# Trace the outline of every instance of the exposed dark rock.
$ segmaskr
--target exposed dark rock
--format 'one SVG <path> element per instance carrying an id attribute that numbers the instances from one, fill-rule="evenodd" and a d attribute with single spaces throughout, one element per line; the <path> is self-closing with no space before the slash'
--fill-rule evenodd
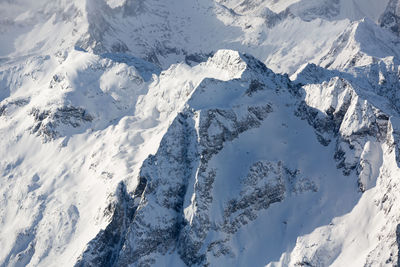
<path id="1" fill-rule="evenodd" d="M 130 225 L 125 244 L 118 260 L 118 264 L 124 266 L 130 264 L 134 264 L 140 266 L 150 264 L 152 253 L 158 253 L 165 254 L 171 247 L 176 246 L 177 239 L 182 227 L 183 202 L 188 180 L 193 173 L 193 169 L 196 163 L 197 153 L 196 145 L 197 135 L 192 124 L 189 111 L 189 114 L 179 114 L 172 125 L 170 130 L 161 142 L 159 152 L 154 156 L 150 156 L 144 163 L 140 175 L 142 179 L 147 181 L 138 208 Z M 165 215 L 151 222 L 148 221 L 147 216 L 155 209 L 166 211 Z M 139 184 L 138 188 L 144 187 L 144 182 Z"/>
<path id="2" fill-rule="evenodd" d="M 256 211 L 263 209 L 267 209 L 272 203 L 279 202 L 284 199 L 286 190 L 285 179 L 285 169 L 284 171 L 281 161 L 276 164 L 268 162 L 256 162 L 250 169 L 248 176 L 244 179 L 243 184 L 244 188 L 240 193 L 240 198 L 230 200 L 224 211 L 224 219 L 223 230 L 228 233 L 232 234 L 238 230 L 242 226 L 246 224 L 250 221 L 255 220 L 257 216 Z"/>
<path id="3" fill-rule="evenodd" d="M 252 94 L 256 92 L 264 89 L 265 87 L 265 85 L 257 80 L 252 80 L 249 87 L 246 92 L 246 93 L 248 96 L 252 96 Z"/>
<path id="4" fill-rule="evenodd" d="M 179 252 L 184 262 L 189 265 L 198 264 L 203 264 L 206 259 L 206 254 L 198 254 L 203 245 L 204 240 L 211 226 L 208 211 L 213 199 L 211 194 L 214 180 L 217 174 L 215 170 L 208 168 L 208 161 L 223 148 L 223 144 L 227 141 L 231 141 L 247 130 L 260 126 L 262 120 L 265 119 L 272 110 L 270 105 L 262 106 L 248 107 L 249 114 L 243 119 L 239 120 L 233 110 L 213 109 L 207 111 L 201 112 L 200 119 L 199 139 L 200 157 L 201 158 L 195 185 L 195 197 L 192 201 L 192 205 L 197 208 L 196 216 L 192 218 L 191 222 L 186 224 L 181 233 L 179 239 Z M 211 125 L 220 129 L 216 132 L 209 132 Z"/>
<path id="5" fill-rule="evenodd" d="M 396 240 L 398 249 L 397 262 L 397 266 L 400 266 L 400 224 L 398 224 L 396 230 Z"/>
<path id="6" fill-rule="evenodd" d="M 3 116 L 8 114 L 9 110 L 15 107 L 21 107 L 26 105 L 29 103 L 30 99 L 15 99 L 17 100 L 5 101 L 7 102 L 1 105 L 0 106 L 0 116 Z"/>
<path id="7" fill-rule="evenodd" d="M 95 238 L 88 244 L 86 249 L 75 265 L 77 267 L 89 266 L 108 267 L 115 266 L 120 251 L 125 240 L 126 233 L 136 209 L 137 209 L 137 205 L 134 204 L 135 200 L 127 193 L 125 184 L 122 181 L 118 186 L 116 193 L 116 203 L 110 203 L 105 212 L 107 214 L 112 214 L 112 218 L 111 221 L 105 229 L 99 232 Z M 143 188 L 142 183 L 146 183 L 142 180 L 137 189 L 137 195 L 133 196 L 140 198 L 141 195 L 139 191 Z"/>
<path id="8" fill-rule="evenodd" d="M 321 90 L 328 90 L 328 88 L 334 86 L 335 94 L 345 94 L 343 102 L 334 101 L 341 103 L 340 106 L 330 107 L 325 110 L 319 110 L 308 105 L 305 100 L 301 100 L 296 110 L 295 115 L 308 122 L 315 130 L 317 139 L 322 145 L 327 146 L 334 140 L 336 149 L 334 157 L 337 162 L 337 167 L 343 169 L 343 174 L 350 175 L 352 171 L 360 167 L 360 157 L 365 145 L 369 141 L 386 142 L 389 129 L 389 117 L 371 104 L 366 102 L 357 95 L 350 82 L 342 78 L 332 78 L 329 83 L 321 84 Z M 343 132 L 343 129 L 349 129 L 352 122 L 356 120 L 364 126 L 349 132 Z M 353 151 L 350 155 L 346 152 Z M 361 172 L 359 168 L 358 174 Z"/>
<path id="9" fill-rule="evenodd" d="M 63 135 L 57 130 L 60 125 L 72 126 L 74 128 L 80 127 L 83 124 L 91 122 L 94 118 L 86 112 L 86 110 L 80 107 L 64 106 L 65 107 L 60 107 L 54 110 L 40 110 L 34 107 L 29 114 L 33 117 L 35 121 L 35 125 L 31 128 L 31 132 L 39 136 L 43 137 L 44 141 L 50 141 L 59 137 Z"/>
<path id="10" fill-rule="evenodd" d="M 397 35 L 400 35 L 400 2 L 397 0 L 390 0 L 390 1 L 385 11 L 379 19 L 379 23 L 381 27 L 386 28 L 390 30 Z"/>

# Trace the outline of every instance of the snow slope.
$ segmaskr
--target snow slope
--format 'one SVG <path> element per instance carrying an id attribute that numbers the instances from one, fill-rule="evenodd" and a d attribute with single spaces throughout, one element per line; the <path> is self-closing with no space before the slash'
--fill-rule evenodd
<path id="1" fill-rule="evenodd" d="M 201 1 L 159 0 L 12 1 L 0 0 L 0 230 L 0 266 L 185 266 L 198 265 L 225 266 L 229 265 L 252 266 L 392 266 L 398 263 L 400 228 L 398 191 L 399 161 L 399 94 L 400 78 L 397 17 L 398 1 L 353 0 L 349 1 L 265 1 L 249 0 Z"/>

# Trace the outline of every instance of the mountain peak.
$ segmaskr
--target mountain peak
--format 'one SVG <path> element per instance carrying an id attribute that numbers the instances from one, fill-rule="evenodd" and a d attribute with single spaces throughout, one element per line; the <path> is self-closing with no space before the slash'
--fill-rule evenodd
<path id="1" fill-rule="evenodd" d="M 0 176 L 0 266 L 199 266 L 389 266 L 400 265 L 400 193 L 400 134 L 400 56 L 398 28 L 399 0 L 169 0 L 37 0 L 2 0 L 0 8 Z"/>
<path id="2" fill-rule="evenodd" d="M 234 77 L 240 77 L 243 72 L 246 68 L 247 67 L 247 63 L 243 60 L 243 57 L 238 51 L 223 49 L 222 50 L 218 50 L 207 62 L 207 64 L 219 68 L 223 70 L 229 70 L 229 73 Z"/>
<path id="3" fill-rule="evenodd" d="M 373 63 L 374 61 L 395 55 L 400 55 L 400 50 L 396 47 L 397 38 L 392 34 L 381 28 L 368 18 L 364 18 L 364 19 L 354 22 L 341 34 L 333 44 L 331 50 L 322 57 L 319 64 L 325 67 L 342 70 L 348 68 L 363 66 Z"/>

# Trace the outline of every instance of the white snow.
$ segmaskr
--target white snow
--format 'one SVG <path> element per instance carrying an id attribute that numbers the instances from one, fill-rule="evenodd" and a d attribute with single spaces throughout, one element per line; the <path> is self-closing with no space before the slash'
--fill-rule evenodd
<path id="1" fill-rule="evenodd" d="M 155 1 L 136 1 L 114 0 L 100 1 L 0 0 L 0 266 L 73 266 L 85 247 L 111 220 L 103 212 L 113 200 L 118 182 L 125 181 L 130 192 L 135 189 L 141 164 L 151 154 L 156 153 L 162 138 L 178 113 L 186 107 L 202 110 L 212 107 L 235 108 L 245 115 L 246 104 L 271 104 L 274 110 L 259 128 L 250 130 L 226 145 L 210 163 L 219 173 L 213 192 L 216 197 L 211 213 L 218 223 L 222 220 L 222 206 L 234 195 L 240 194 L 241 180 L 255 161 L 283 162 L 288 168 L 301 170 L 301 176 L 314 182 L 319 190 L 289 195 L 280 203 L 273 204 L 266 210 L 259 211 L 258 218 L 242 228 L 229 242 L 236 257 L 211 258 L 211 263 L 215 265 L 291 266 L 306 258 L 319 266 L 362 266 L 368 261 L 374 266 L 385 264 L 391 254 L 396 254 L 394 230 L 399 220 L 398 178 L 400 174 L 393 144 L 368 140 L 353 151 L 345 151 L 360 156 L 346 159 L 348 164 L 358 159 L 362 168 L 359 175 L 344 176 L 333 157 L 336 143 L 324 147 L 317 141 L 314 130 L 305 121 L 293 115 L 296 102 L 289 93 L 276 94 L 271 91 L 258 92 L 253 100 L 244 96 L 245 87 L 252 77 L 245 76 L 247 66 L 241 53 L 250 53 L 276 72 L 300 75 L 299 68 L 310 63 L 347 73 L 357 81 L 357 71 L 379 62 L 385 63 L 398 79 L 399 38 L 375 25 L 390 0 L 340 0 L 338 14 L 329 17 L 316 11 L 326 8 L 327 1 L 304 0 L 250 1 Z M 326 82 L 303 86 L 306 104 L 324 113 L 332 106 L 336 112 L 351 98 L 350 108 L 339 131 L 345 137 L 369 126 L 376 107 L 389 112 L 392 132 L 388 132 L 388 141 L 396 136 L 398 115 L 389 97 L 367 87 L 365 80 L 359 88 L 348 86 L 333 75 L 326 78 Z M 46 114 L 56 114 L 61 107 L 83 108 L 94 119 L 74 127 Z M 157 258 L 157 263 L 184 267 L 177 252 Z M 34 128 L 47 126 L 55 128 L 59 136 L 53 140 L 33 132 Z M 271 26 L 266 21 L 285 10 L 292 12 Z M 190 221 L 196 210 L 187 202 L 183 215 Z M 188 66 L 185 56 L 198 55 L 205 60 Z M 383 85 L 393 82 L 379 71 L 378 82 Z M 210 135 L 217 134 L 221 129 L 215 124 L 209 130 Z M 44 116 L 40 124 L 34 115 L 35 108 Z M 365 193 L 358 192 L 358 179 L 365 187 Z M 211 231 L 209 237 L 223 235 Z"/>

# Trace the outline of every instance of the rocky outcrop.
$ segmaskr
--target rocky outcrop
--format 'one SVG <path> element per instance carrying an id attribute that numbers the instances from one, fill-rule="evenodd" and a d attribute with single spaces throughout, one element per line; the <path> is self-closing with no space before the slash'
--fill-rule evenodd
<path id="1" fill-rule="evenodd" d="M 242 180 L 242 189 L 238 198 L 234 198 L 229 201 L 224 211 L 224 221 L 221 230 L 229 234 L 234 234 L 239 228 L 256 219 L 258 210 L 267 209 L 271 204 L 282 201 L 288 195 L 292 193 L 299 193 L 307 191 L 317 191 L 318 189 L 314 182 L 301 177 L 298 170 L 290 170 L 280 161 L 276 162 L 258 161 L 251 166 L 247 177 Z"/>
<path id="2" fill-rule="evenodd" d="M 0 107 L 0 116 L 5 116 L 12 112 L 15 109 L 26 105 L 29 103 L 30 99 L 20 98 L 22 99 L 17 99 L 13 100 L 3 101 L 6 103 L 1 104 Z"/>
<path id="3" fill-rule="evenodd" d="M 248 107 L 248 115 L 241 120 L 233 110 L 215 109 L 199 112 L 199 140 L 200 162 L 195 180 L 193 197 L 191 200 L 191 206 L 193 213 L 190 218 L 184 221 L 185 225 L 182 230 L 179 237 L 179 253 L 184 262 L 189 265 L 198 264 L 204 264 L 206 259 L 206 255 L 200 253 L 200 249 L 204 246 L 204 241 L 209 230 L 212 224 L 209 214 L 211 205 L 213 200 L 212 192 L 213 184 L 217 176 L 217 170 L 208 167 L 208 163 L 214 155 L 223 149 L 225 142 L 231 141 L 236 138 L 242 133 L 252 128 L 259 127 L 262 120 L 265 119 L 272 110 L 271 106 L 267 105 L 263 107 Z"/>
<path id="4" fill-rule="evenodd" d="M 286 76 L 274 74 L 261 63 L 246 55 L 218 52 L 214 58 L 206 63 L 229 69 L 242 77 L 225 82 L 213 79 L 205 79 L 195 90 L 183 111 L 176 117 L 163 138 L 156 154 L 149 157 L 141 167 L 139 182 L 132 198 L 128 197 L 110 210 L 114 215 L 108 227 L 92 241 L 76 265 L 111 266 L 150 266 L 157 263 L 159 256 L 175 253 L 187 265 L 207 265 L 210 258 L 226 257 L 231 258 L 236 256 L 230 242 L 241 229 L 257 219 L 261 211 L 290 197 L 309 192 L 318 192 L 319 188 L 313 177 L 304 176 L 301 170 L 289 168 L 284 161 L 259 160 L 252 163 L 246 175 L 241 177 L 238 194 L 222 202 L 222 214 L 219 220 L 212 215 L 212 208 L 218 199 L 213 192 L 221 171 L 212 164 L 214 158 L 218 156 L 228 143 L 240 138 L 241 134 L 260 127 L 274 111 L 274 103 L 260 101 L 259 96 L 294 97 L 288 105 L 293 105 L 296 116 L 306 121 L 315 131 L 318 141 L 324 146 L 334 145 L 334 157 L 338 168 L 342 169 L 344 175 L 358 175 L 359 190 L 363 192 L 374 187 L 378 176 L 377 163 L 382 156 L 382 144 L 393 144 L 391 129 L 392 125 L 388 115 L 360 96 L 356 88 L 347 79 L 336 76 L 339 72 L 325 73 L 321 69 L 313 75 L 325 74 L 312 78 L 314 67 L 306 67 L 297 77 L 301 84 L 292 83 Z M 212 99 L 207 98 L 211 92 L 218 94 Z M 315 84 L 305 84 L 308 79 Z M 130 207 L 123 212 L 120 207 Z M 219 233 L 211 237 L 210 232 Z"/>
<path id="5" fill-rule="evenodd" d="M 386 28 L 390 30 L 397 35 L 400 35 L 400 2 L 397 0 L 390 0 L 388 5 L 385 11 L 381 16 L 379 19 L 379 22 L 380 26 Z"/>
<path id="6" fill-rule="evenodd" d="M 251 165 L 247 175 L 241 178 L 239 195 L 224 202 L 222 221 L 218 220 L 212 216 L 212 207 L 216 201 L 213 191 L 216 183 L 220 176 L 220 171 L 211 164 L 212 160 L 225 148 L 226 144 L 238 139 L 242 134 L 260 126 L 274 110 L 274 104 L 259 100 L 260 94 L 285 95 L 289 92 L 296 97 L 300 96 L 299 87 L 291 83 L 287 76 L 276 75 L 252 57 L 233 53 L 225 53 L 225 57 L 220 51 L 213 60 L 206 63 L 219 66 L 228 64 L 232 72 L 241 73 L 241 77 L 225 82 L 212 79 L 205 79 L 192 95 L 185 110 L 176 117 L 163 138 L 156 154 L 148 158 L 141 167 L 138 189 L 141 194 L 134 194 L 133 214 L 129 222 L 123 223 L 129 225 L 127 229 L 117 229 L 113 222 L 90 243 L 79 264 L 99 264 L 107 267 L 109 255 L 116 255 L 116 245 L 110 245 L 113 252 L 100 253 L 100 258 L 92 257 L 99 248 L 107 247 L 103 235 L 116 237 L 107 240 L 123 240 L 118 256 L 113 263 L 122 266 L 147 266 L 156 264 L 157 255 L 163 255 L 174 250 L 186 265 L 206 265 L 209 257 L 235 256 L 229 244 L 232 237 L 244 226 L 257 219 L 258 213 L 273 204 L 284 200 L 287 195 L 315 192 L 319 189 L 314 181 L 302 175 L 300 171 L 289 169 L 283 161 L 257 161 Z M 219 96 L 210 101 L 206 99 L 215 88 L 219 88 Z M 226 103 L 217 101 L 223 96 L 232 98 L 232 94 L 237 96 Z M 208 235 L 211 230 L 222 234 L 210 239 Z M 229 86 L 236 87 L 240 85 L 240 89 L 230 89 Z M 243 104 L 247 101 L 255 102 L 251 104 Z M 116 213 L 115 218 L 121 217 Z M 125 237 L 120 236 L 124 231 Z"/>
<path id="7" fill-rule="evenodd" d="M 69 127 L 78 128 L 86 123 L 90 123 L 93 119 L 91 115 L 86 112 L 86 110 L 80 107 L 68 106 L 60 107 L 53 110 L 40 110 L 34 107 L 29 114 L 34 118 L 35 124 L 31 129 L 31 133 L 35 134 L 42 137 L 45 142 L 52 140 L 59 137 L 63 135 L 60 131 L 59 127 L 63 125 Z"/>
<path id="8" fill-rule="evenodd" d="M 183 265 L 236 266 L 302 266 L 397 265 L 399 246 L 398 183 L 400 159 L 400 135 L 399 0 L 204 0 L 200 1 L 120 0 L 16 0 L 3 0 L 0 6 L 0 228 L 0 266 L 36 266 L 69 265 L 80 255 L 76 266 L 124 266 Z M 245 53 L 251 53 L 279 73 L 293 73 L 301 66 L 305 66 L 294 81 L 269 69 L 260 61 Z"/>
<path id="9" fill-rule="evenodd" d="M 382 150 L 375 145 L 389 143 L 397 151 L 397 140 L 396 130 L 393 132 L 393 124 L 390 120 L 391 114 L 395 113 L 397 95 L 393 89 L 398 83 L 396 64 L 389 60 L 391 62 L 381 61 L 366 67 L 356 67 L 356 77 L 336 71 L 328 71 L 317 67 L 311 64 L 303 68 L 303 70 L 294 76 L 297 82 L 303 83 L 308 80 L 315 84 L 304 85 L 305 99 L 300 104 L 296 114 L 310 123 L 315 128 L 317 137 L 321 144 L 328 145 L 334 140 L 336 148 L 335 158 L 338 163 L 338 167 L 343 169 L 344 174 L 348 175 L 354 169 L 361 180 L 359 180 L 361 192 L 371 187 L 373 184 L 365 181 L 371 179 L 366 177 L 378 176 L 377 170 L 370 170 L 370 160 L 381 162 L 378 158 L 382 156 Z M 375 105 L 381 101 L 370 102 L 363 96 L 365 88 L 387 99 L 393 109 L 389 111 L 386 105 L 379 104 L 379 108 Z M 372 153 L 379 157 L 366 159 Z"/>
<path id="10" fill-rule="evenodd" d="M 399 223 L 396 229 L 396 238 L 398 249 L 398 254 L 397 256 L 398 258 L 397 264 L 399 267 L 400 263 L 400 225 Z"/>
<path id="11" fill-rule="evenodd" d="M 164 138 L 156 155 L 149 158 L 142 167 L 141 175 L 147 182 L 139 205 L 130 224 L 125 243 L 120 253 L 118 264 L 124 266 L 128 264 L 145 265 L 154 263 L 151 255 L 155 253 L 164 254 L 175 246 L 183 261 L 189 265 L 204 263 L 206 256 L 199 251 L 204 244 L 204 240 L 211 226 L 211 222 L 208 214 L 213 198 L 211 194 L 214 181 L 217 174 L 215 169 L 207 167 L 209 160 L 223 148 L 223 144 L 236 138 L 241 133 L 249 129 L 259 126 L 261 121 L 272 111 L 270 106 L 248 108 L 248 115 L 244 120 L 240 120 L 233 110 L 216 109 L 200 112 L 195 112 L 188 110 L 177 117 Z M 188 191 L 194 190 L 191 206 L 196 210 L 192 218 L 188 222 L 183 213 L 183 203 Z M 155 209 L 161 214 L 149 221 Z M 199 129 L 196 133 L 195 120 L 199 120 Z M 187 188 L 193 179 L 195 181 L 192 188 Z"/>
<path id="12" fill-rule="evenodd" d="M 111 216 L 111 221 L 105 229 L 99 232 L 95 238 L 88 244 L 86 249 L 75 265 L 76 267 L 91 266 L 115 266 L 120 251 L 125 241 L 126 233 L 137 207 L 134 200 L 140 198 L 144 187 L 143 185 L 139 184 L 136 190 L 133 198 L 127 193 L 125 184 L 122 181 L 118 186 L 115 195 L 115 200 L 109 204 L 104 212 L 104 216 L 108 217 Z"/>

